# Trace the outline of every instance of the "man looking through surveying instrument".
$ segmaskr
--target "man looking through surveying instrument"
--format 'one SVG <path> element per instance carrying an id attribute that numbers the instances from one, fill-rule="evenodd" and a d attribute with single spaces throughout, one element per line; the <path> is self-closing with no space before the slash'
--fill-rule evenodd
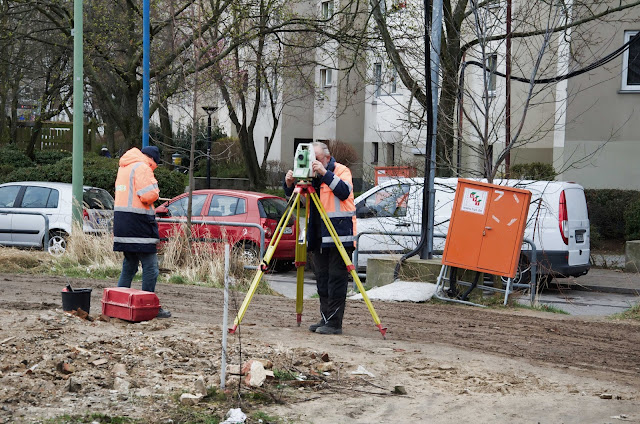
<path id="1" fill-rule="evenodd" d="M 314 203 L 310 202 L 308 226 L 306 230 L 307 250 L 313 253 L 314 268 L 320 303 L 321 318 L 319 322 L 310 326 L 308 330 L 321 334 L 342 334 L 342 324 L 345 308 L 349 274 L 343 259 Z M 313 142 L 315 158 L 310 164 L 315 176 L 311 180 L 311 184 L 319 194 L 320 201 L 338 236 L 350 257 L 354 249 L 354 236 L 356 232 L 356 223 L 352 176 L 348 167 L 335 161 L 325 143 Z M 289 170 L 285 176 L 284 185 L 285 195 L 292 196 L 296 181 L 293 170 Z"/>

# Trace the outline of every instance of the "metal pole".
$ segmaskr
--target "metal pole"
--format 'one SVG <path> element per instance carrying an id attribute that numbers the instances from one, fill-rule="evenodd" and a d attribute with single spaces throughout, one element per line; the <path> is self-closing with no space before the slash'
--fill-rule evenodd
<path id="1" fill-rule="evenodd" d="M 428 124 L 428 141 L 425 153 L 425 194 L 428 198 L 423 202 L 427 211 L 423 211 L 423 226 L 427 226 L 425 233 L 426 239 L 420 255 L 421 259 L 431 259 L 433 255 L 434 212 L 435 196 L 434 184 L 436 163 L 437 123 L 440 53 L 443 13 L 443 0 L 433 0 L 431 23 L 431 35 L 425 28 L 425 57 L 429 48 L 429 56 L 424 58 L 427 63 L 425 71 L 429 75 L 428 80 L 429 88 L 427 96 L 431 98 L 431 110 L 430 117 L 431 125 Z M 425 9 L 425 21 L 428 22 L 427 9 Z M 425 8 L 429 6 L 425 4 Z"/>
<path id="2" fill-rule="evenodd" d="M 74 27 L 73 31 L 74 43 L 74 57 L 73 108 L 73 131 L 72 164 L 73 222 L 82 228 L 83 175 L 83 153 L 84 133 L 83 82 L 83 0 L 74 0 Z"/>
<path id="3" fill-rule="evenodd" d="M 222 336 L 222 348 L 221 369 L 220 374 L 221 382 L 220 386 L 223 391 L 225 389 L 226 377 L 226 365 L 227 357 L 226 353 L 227 347 L 228 309 L 229 285 L 230 248 L 230 244 L 225 243 L 225 257 L 224 280 L 224 290 L 223 313 Z"/>
<path id="4" fill-rule="evenodd" d="M 207 188 L 211 188 L 210 181 L 210 176 L 211 154 L 211 125 L 212 127 L 211 113 L 208 113 L 208 117 L 207 138 L 207 172 L 206 174 Z"/>
<path id="5" fill-rule="evenodd" d="M 149 83 L 150 71 L 150 0 L 143 0 L 143 102 L 143 113 L 142 122 L 143 126 L 142 131 L 142 148 L 149 146 L 149 113 L 150 91 Z"/>
<path id="6" fill-rule="evenodd" d="M 506 55 L 505 59 L 506 63 L 506 76 L 505 81 L 506 85 L 505 126 L 505 148 L 507 151 L 505 158 L 505 173 L 507 178 L 509 178 L 510 172 L 510 152 L 509 147 L 511 140 L 511 35 L 511 24 L 512 0 L 507 0 L 506 5 Z"/>

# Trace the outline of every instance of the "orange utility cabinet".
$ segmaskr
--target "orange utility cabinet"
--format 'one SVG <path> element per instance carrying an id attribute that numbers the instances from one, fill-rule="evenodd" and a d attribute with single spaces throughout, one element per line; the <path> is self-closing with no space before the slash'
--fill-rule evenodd
<path id="1" fill-rule="evenodd" d="M 520 254 L 531 196 L 530 192 L 526 190 L 462 179 L 459 178 L 442 260 L 443 265 L 477 271 L 511 278 L 515 277 Z"/>

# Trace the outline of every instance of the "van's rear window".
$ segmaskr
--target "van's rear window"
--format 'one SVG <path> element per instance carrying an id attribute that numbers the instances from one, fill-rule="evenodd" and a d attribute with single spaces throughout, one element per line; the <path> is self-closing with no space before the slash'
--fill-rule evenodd
<path id="1" fill-rule="evenodd" d="M 89 209 L 103 209 L 112 210 L 114 207 L 113 200 L 111 196 L 107 191 L 100 189 L 86 189 L 83 193 L 83 202 L 85 207 Z"/>

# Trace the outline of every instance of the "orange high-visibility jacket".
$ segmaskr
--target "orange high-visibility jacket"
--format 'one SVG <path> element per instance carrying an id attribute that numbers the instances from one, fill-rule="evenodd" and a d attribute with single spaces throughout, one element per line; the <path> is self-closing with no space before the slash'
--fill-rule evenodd
<path id="1" fill-rule="evenodd" d="M 354 201 L 352 175 L 348 167 L 336 162 L 332 156 L 328 164 L 326 174 L 312 179 L 312 184 L 319 194 L 320 201 L 337 233 L 339 239 L 345 247 L 354 247 L 356 231 L 356 210 Z M 307 236 L 307 248 L 312 251 L 319 247 L 330 247 L 335 245 L 314 203 L 311 202 L 310 211 L 307 211 L 309 218 Z M 285 182 L 283 182 L 285 193 L 288 197 L 293 193 L 294 187 L 287 187 Z"/>
<path id="2" fill-rule="evenodd" d="M 159 191 L 158 184 L 153 172 L 157 166 L 153 160 L 144 154 L 137 148 L 131 148 L 120 159 L 115 188 L 114 225 L 114 251 L 144 252 L 156 252 L 156 244 L 159 240 L 158 228 L 155 218 L 155 211 L 153 204 L 159 197 Z"/>

